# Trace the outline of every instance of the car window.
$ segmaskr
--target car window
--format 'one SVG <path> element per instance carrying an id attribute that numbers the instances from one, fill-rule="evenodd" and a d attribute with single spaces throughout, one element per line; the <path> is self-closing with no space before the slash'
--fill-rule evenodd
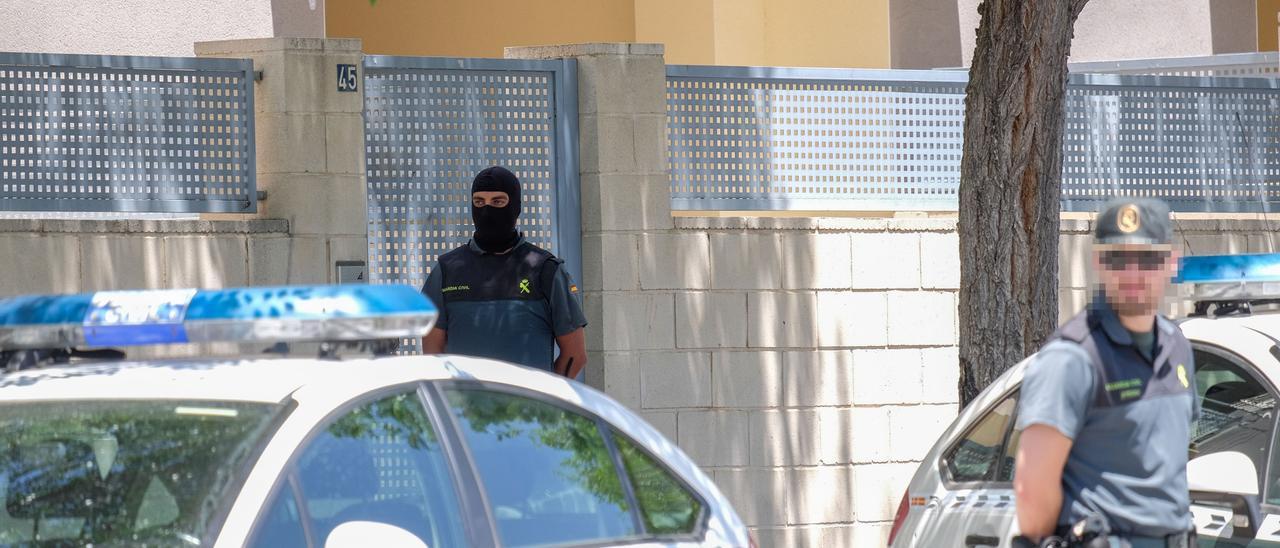
<path id="1" fill-rule="evenodd" d="M 371 521 L 390 524 L 409 531 L 430 546 L 457 546 L 466 544 L 457 495 L 442 446 L 416 393 L 407 391 L 382 398 L 357 407 L 333 421 L 311 439 L 297 460 L 294 469 L 307 523 L 317 544 L 323 545 L 329 533 L 339 525 L 351 521 Z M 292 529 L 297 517 L 288 500 L 296 494 L 287 485 L 277 493 L 270 513 L 260 527 L 254 541 L 257 546 L 281 546 L 274 538 L 298 538 Z"/>
<path id="2" fill-rule="evenodd" d="M 656 535 L 674 535 L 695 533 L 702 511 L 702 502 L 674 477 L 672 473 L 624 436 L 614 431 L 613 438 L 626 468 L 647 532 Z"/>
<path id="3" fill-rule="evenodd" d="M 1017 404 L 1016 392 L 1002 400 L 978 420 L 966 434 L 948 450 L 944 456 L 951 482 L 968 482 L 995 481 L 1002 478 L 996 473 L 1003 468 L 1010 468 L 1009 478 L 1011 478 L 1011 457 L 1005 449 L 1005 441 L 1011 427 Z"/>
<path id="4" fill-rule="evenodd" d="M 217 401 L 156 400 L 148 401 L 93 401 L 17 403 L 0 406 L 0 501 L 0 545 L 26 544 L 37 540 L 56 545 L 167 545 L 175 543 L 199 543 L 215 534 L 211 525 L 220 505 L 238 489 L 238 472 L 256 456 L 256 448 L 284 409 L 282 405 Z"/>
<path id="5" fill-rule="evenodd" d="M 1021 430 L 1012 430 L 1008 436 L 1008 440 L 1005 444 L 1002 456 L 1002 461 L 996 475 L 996 482 L 1012 482 L 1014 475 L 1016 456 L 1021 434 Z M 1016 420 L 1010 420 L 1011 424 L 1016 423 Z"/>
<path id="6" fill-rule="evenodd" d="M 265 547 L 277 547 L 286 548 L 306 546 L 305 532 L 293 489 L 289 487 L 281 491 L 281 495 L 276 496 L 269 512 L 258 526 L 259 530 L 256 536 L 255 545 Z"/>
<path id="7" fill-rule="evenodd" d="M 460 428 L 482 482 L 503 546 L 524 546 L 599 541 L 637 535 L 637 526 L 611 453 L 595 421 L 551 404 L 518 395 L 477 389 L 445 390 L 448 404 L 460 424 Z"/>
<path id="8" fill-rule="evenodd" d="M 1194 427 L 1189 450 L 1188 459 L 1224 451 L 1240 452 L 1252 460 L 1260 474 L 1266 470 L 1266 452 L 1271 439 L 1276 397 L 1263 385 L 1238 361 L 1219 353 L 1196 349 L 1195 353 L 1197 393 L 1201 400 L 1201 417 Z"/>

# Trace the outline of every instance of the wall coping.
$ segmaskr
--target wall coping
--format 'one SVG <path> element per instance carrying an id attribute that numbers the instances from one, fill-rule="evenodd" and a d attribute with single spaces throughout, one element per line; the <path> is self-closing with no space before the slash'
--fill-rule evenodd
<path id="1" fill-rule="evenodd" d="M 242 54 L 281 51 L 302 51 L 348 53 L 362 53 L 362 40 L 357 38 L 314 38 L 292 37 L 277 37 L 273 38 L 255 38 L 196 42 L 193 46 L 196 56 L 216 56 L 230 54 Z"/>
<path id="2" fill-rule="evenodd" d="M 288 221 L 283 219 L 213 220 L 79 220 L 57 219 L 0 219 L 0 233 L 52 233 L 75 234 L 266 234 L 276 233 L 288 235 L 289 231 Z"/>
<path id="3" fill-rule="evenodd" d="M 510 59 L 551 59 L 609 55 L 642 55 L 659 56 L 664 54 L 664 45 L 656 43 L 582 43 L 578 44 L 517 46 L 504 48 L 504 57 Z"/>
<path id="4" fill-rule="evenodd" d="M 774 230 L 862 232 L 954 232 L 957 227 L 957 218 L 874 218 L 838 217 L 689 217 L 679 216 L 672 219 L 677 230 Z M 1249 232 L 1271 232 L 1280 230 L 1280 220 L 1260 219 L 1175 219 L 1173 225 L 1174 231 L 1179 234 L 1200 233 L 1207 234 Z M 1091 219 L 1064 218 L 1060 220 L 1060 232 L 1066 234 L 1091 234 L 1097 224 Z"/>

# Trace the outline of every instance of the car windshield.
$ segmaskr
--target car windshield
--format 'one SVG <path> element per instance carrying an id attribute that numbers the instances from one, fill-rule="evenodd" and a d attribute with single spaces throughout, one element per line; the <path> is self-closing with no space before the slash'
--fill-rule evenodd
<path id="1" fill-rule="evenodd" d="M 284 407 L 279 404 L 166 400 L 162 401 L 100 401 L 40 402 L 0 405 L 0 521 L 0 544 L 8 546 L 79 546 L 198 545 L 207 540 L 224 500 L 233 494 L 259 442 Z"/>

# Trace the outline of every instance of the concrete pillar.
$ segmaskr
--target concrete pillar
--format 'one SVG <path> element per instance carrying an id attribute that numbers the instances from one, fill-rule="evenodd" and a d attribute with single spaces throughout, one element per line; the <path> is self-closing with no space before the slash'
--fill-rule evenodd
<path id="1" fill-rule="evenodd" d="M 256 162 L 259 190 L 267 193 L 266 200 L 259 202 L 256 217 L 288 220 L 291 238 L 286 242 L 263 242 L 249 253 L 266 259 L 277 258 L 286 278 L 277 282 L 297 283 L 336 282 L 334 262 L 345 260 L 367 261 L 366 184 L 364 170 L 363 84 L 361 41 L 357 39 L 268 38 L 196 43 L 195 52 L 202 57 L 251 58 L 263 77 L 255 85 Z M 340 65 L 356 68 L 355 90 L 340 92 L 338 78 Z"/>
<path id="2" fill-rule="evenodd" d="M 639 349 L 674 348 L 674 294 L 663 292 L 641 292 L 636 261 L 642 236 L 647 232 L 672 230 L 666 142 L 665 65 L 662 44 L 593 43 L 573 45 L 506 48 L 506 57 L 520 59 L 576 58 L 578 64 L 579 136 L 582 209 L 584 302 L 589 321 L 587 344 L 591 357 L 586 381 L 624 398 L 640 383 L 633 353 Z M 623 401 L 639 409 L 639 402 Z"/>

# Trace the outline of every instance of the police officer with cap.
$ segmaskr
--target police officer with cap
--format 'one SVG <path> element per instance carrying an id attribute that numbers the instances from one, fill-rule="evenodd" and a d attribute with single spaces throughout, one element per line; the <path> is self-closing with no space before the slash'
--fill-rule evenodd
<path id="1" fill-rule="evenodd" d="M 1014 480 L 1018 524 L 1025 540 L 1037 542 L 1052 538 L 1068 546 L 1184 547 L 1195 544 L 1186 472 L 1190 428 L 1199 415 L 1191 347 L 1178 326 L 1156 313 L 1176 270 L 1177 256 L 1170 243 L 1169 207 L 1160 200 L 1134 198 L 1110 201 L 1097 219 L 1093 255 L 1099 289 L 1088 307 L 1056 331 L 1027 368 L 1020 392 L 1016 426 L 1020 433 Z"/>
<path id="2" fill-rule="evenodd" d="M 500 166 L 493 166 L 479 172 L 473 180 L 471 190 L 474 237 L 467 243 L 439 257 L 422 289 L 440 311 L 436 325 L 423 340 L 424 354 L 449 353 L 492 358 L 551 371 L 575 379 L 587 363 L 584 328 L 587 324 L 579 299 L 578 289 L 560 259 L 526 240 L 515 226 L 521 211 L 520 181 L 512 172 Z M 560 355 L 555 359 L 553 343 L 559 347 Z"/>

